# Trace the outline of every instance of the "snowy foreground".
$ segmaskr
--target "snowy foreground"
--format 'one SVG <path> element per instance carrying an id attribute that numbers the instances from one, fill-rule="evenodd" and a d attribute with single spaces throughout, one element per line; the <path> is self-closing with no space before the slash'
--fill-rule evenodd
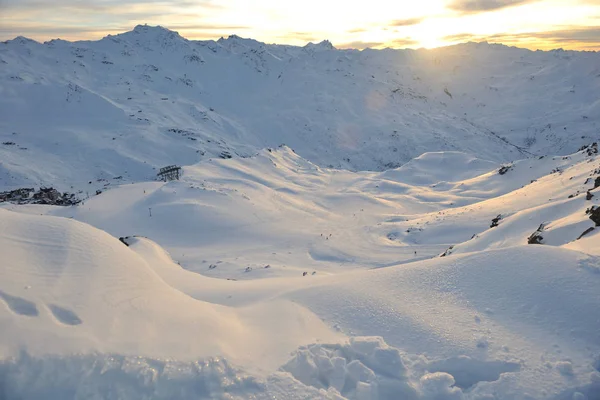
<path id="1" fill-rule="evenodd" d="M 136 27 L 134 31 L 92 42 L 38 44 L 21 37 L 0 45 L 0 192 L 25 187 L 53 186 L 84 200 L 75 206 L 0 203 L 0 399 L 319 399 L 396 400 L 505 399 L 600 400 L 600 210 L 600 158 L 597 145 L 581 146 L 598 139 L 600 73 L 597 53 L 539 52 L 472 44 L 434 51 L 338 51 L 325 42 L 303 48 L 268 45 L 235 37 L 214 42 L 192 42 L 162 28 Z M 155 170 L 169 164 L 183 165 L 180 181 L 157 182 Z"/>
<path id="2" fill-rule="evenodd" d="M 591 190 L 592 200 L 585 200 L 600 167 L 600 157 L 583 151 L 570 156 L 519 161 L 502 176 L 494 165 L 460 153 L 427 153 L 395 171 L 358 173 L 318 168 L 284 147 L 244 159 L 212 160 L 185 168 L 182 181 L 122 185 L 73 207 L 6 205 L 0 211 L 0 249 L 3 253 L 0 318 L 1 379 L 5 398 L 173 398 L 496 399 L 599 399 L 600 391 L 600 228 L 575 240 L 594 223 L 585 212 L 600 199 L 600 189 Z M 542 244 L 527 244 L 527 238 L 541 226 Z M 502 214 L 497 227 L 490 228 L 492 218 Z"/>

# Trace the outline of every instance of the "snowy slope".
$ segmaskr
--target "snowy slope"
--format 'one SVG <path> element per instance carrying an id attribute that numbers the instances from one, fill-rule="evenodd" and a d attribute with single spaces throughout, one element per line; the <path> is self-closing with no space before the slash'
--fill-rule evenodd
<path id="1" fill-rule="evenodd" d="M 584 210 L 598 204 L 599 192 L 592 185 L 600 174 L 600 158 L 588 148 L 570 156 L 535 158 L 514 162 L 502 175 L 498 164 L 457 152 L 424 154 L 400 168 L 383 172 L 355 172 L 320 168 L 284 147 L 264 150 L 254 157 L 208 160 L 184 168 L 181 181 L 125 184 L 71 207 L 3 205 L 1 248 L 8 263 L 3 265 L 2 296 L 3 364 L 7 397 L 46 398 L 72 392 L 75 399 L 115 392 L 113 398 L 279 398 L 376 399 L 431 399 L 547 399 L 598 398 L 600 377 L 598 370 L 600 285 L 597 230 L 577 241 L 580 234 L 594 224 Z M 527 245 L 527 237 L 538 228 L 544 220 L 543 244 Z M 502 214 L 497 226 L 490 229 L 491 218 Z"/>
<path id="2" fill-rule="evenodd" d="M 2 300 L 0 323 L 3 334 L 0 351 L 4 357 L 14 355 L 14 351 L 23 348 L 33 355 L 50 353 L 54 354 L 97 351 L 158 357 L 173 357 L 190 360 L 198 357 L 235 354 L 235 358 L 260 367 L 277 366 L 281 359 L 273 361 L 270 356 L 287 353 L 308 339 L 335 338 L 320 320 L 301 308 L 290 303 L 263 305 L 236 310 L 195 300 L 166 284 L 143 259 L 110 235 L 84 224 L 66 219 L 22 215 L 1 209 L 1 245 L 3 256 L 3 276 L 0 296 Z M 273 336 L 266 340 L 267 333 Z M 281 346 L 280 351 L 271 351 Z"/>
<path id="3" fill-rule="evenodd" d="M 589 145 L 598 135 L 598 53 L 538 52 L 473 43 L 435 50 L 337 50 L 327 41 L 302 47 L 269 45 L 237 37 L 204 42 L 189 41 L 164 28 L 139 26 L 132 31 L 93 42 L 52 41 L 43 45 L 20 37 L 0 45 L 0 189 L 48 186 L 75 193 L 83 202 L 70 206 L 0 203 L 0 399 L 271 399 L 434 400 L 507 399 L 600 400 L 600 161 L 597 144 Z M 156 169 L 171 164 L 183 166 L 180 181 L 157 182 Z"/>
<path id="4" fill-rule="evenodd" d="M 427 151 L 463 151 L 485 159 L 503 162 L 525 157 L 528 153 L 567 154 L 598 137 L 600 74 L 598 53 L 536 52 L 496 46 L 468 44 L 435 50 L 336 50 L 327 42 L 299 47 L 268 45 L 235 36 L 217 41 L 189 41 L 162 27 L 137 26 L 133 31 L 91 42 L 68 42 L 56 40 L 41 44 L 21 37 L 0 44 L 0 134 L 3 144 L 0 148 L 0 186 L 5 187 L 60 185 L 60 190 L 75 189 L 90 193 L 116 180 L 137 182 L 153 178 L 158 168 L 171 164 L 188 165 L 210 157 L 248 156 L 265 147 L 274 147 L 284 143 L 321 167 L 331 166 L 360 170 L 379 170 L 397 167 Z"/>

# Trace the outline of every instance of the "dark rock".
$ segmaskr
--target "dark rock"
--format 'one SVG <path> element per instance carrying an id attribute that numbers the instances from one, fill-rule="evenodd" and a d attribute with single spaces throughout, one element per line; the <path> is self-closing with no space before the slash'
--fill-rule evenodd
<path id="1" fill-rule="evenodd" d="M 499 225 L 499 221 L 502 219 L 502 215 L 499 214 L 498 216 L 492 219 L 492 224 L 491 222 L 490 228 L 497 227 Z"/>
<path id="2" fill-rule="evenodd" d="M 4 192 L 0 192 L 0 202 L 11 202 L 17 204 L 37 204 L 63 206 L 69 206 L 78 204 L 82 200 L 76 199 L 75 194 L 64 192 L 66 193 L 61 193 L 57 190 L 53 188 L 40 188 L 37 192 L 32 188 L 21 188 L 12 191 Z"/>
<path id="3" fill-rule="evenodd" d="M 19 204 L 24 203 L 31 197 L 31 193 L 35 192 L 33 188 L 21 188 L 12 191 L 4 192 L 0 192 L 0 202 L 15 202 Z"/>
<path id="4" fill-rule="evenodd" d="M 595 226 L 600 226 L 600 207 L 596 206 L 593 206 L 586 210 L 586 214 L 590 216 L 588 217 L 597 225 Z"/>
<path id="5" fill-rule="evenodd" d="M 586 200 L 593 200 L 591 199 L 595 196 L 588 190 L 586 194 Z"/>
<path id="6" fill-rule="evenodd" d="M 579 150 L 580 152 L 584 152 L 585 153 L 589 156 L 591 156 L 595 154 L 598 154 L 598 144 L 597 142 L 591 143 L 593 144 L 582 146 Z"/>
<path id="7" fill-rule="evenodd" d="M 545 229 L 545 225 L 543 222 L 534 233 L 528 237 L 528 244 L 543 244 L 543 237 L 541 234 L 544 230 Z"/>
<path id="8" fill-rule="evenodd" d="M 596 228 L 593 227 L 591 227 L 589 228 L 580 235 L 576 240 L 580 240 L 582 238 L 586 235 L 590 233 Z"/>
<path id="9" fill-rule="evenodd" d="M 512 164 L 510 165 L 504 165 L 500 168 L 498 172 L 500 175 L 504 175 L 505 174 L 510 170 L 511 170 L 513 166 Z"/>
<path id="10" fill-rule="evenodd" d="M 454 246 L 450 246 L 445 252 L 440 255 L 440 257 L 444 257 L 450 255 L 452 252 L 452 248 L 453 250 Z"/>
<path id="11" fill-rule="evenodd" d="M 543 244 L 543 237 L 539 234 L 541 233 L 536 231 L 529 237 L 528 238 L 528 244 Z"/>

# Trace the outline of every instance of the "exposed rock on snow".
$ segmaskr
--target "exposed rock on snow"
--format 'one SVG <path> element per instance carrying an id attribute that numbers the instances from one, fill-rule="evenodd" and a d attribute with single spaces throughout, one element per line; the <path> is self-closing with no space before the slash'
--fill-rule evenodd
<path id="1" fill-rule="evenodd" d="M 582 146 L 579 150 L 580 152 L 584 152 L 588 156 L 592 156 L 596 154 L 598 154 L 598 144 L 599 143 L 595 142 L 594 143 L 587 145 Z"/>
<path id="2" fill-rule="evenodd" d="M 545 224 L 540 224 L 540 225 L 536 231 L 529 236 L 527 240 L 528 244 L 543 244 L 543 238 L 542 234 L 544 230 L 545 226 Z"/>
<path id="3" fill-rule="evenodd" d="M 499 215 L 492 219 L 492 224 L 491 222 L 490 228 L 493 228 L 498 226 L 499 222 L 502 218 L 502 215 Z"/>
<path id="4" fill-rule="evenodd" d="M 68 206 L 75 205 L 81 202 L 76 198 L 75 194 L 64 192 L 66 193 L 61 193 L 57 190 L 53 188 L 40 188 L 37 192 L 32 188 L 22 188 L 0 193 L 0 202 L 9 202 L 17 204 L 38 204 L 45 205 Z"/>
<path id="5" fill-rule="evenodd" d="M 499 174 L 502 175 L 506 174 L 506 173 L 512 169 L 512 165 L 503 165 L 498 171 Z"/>
<path id="6" fill-rule="evenodd" d="M 600 207 L 596 206 L 593 206 L 586 210 L 586 214 L 588 214 L 590 219 L 597 225 L 595 226 L 600 226 Z"/>

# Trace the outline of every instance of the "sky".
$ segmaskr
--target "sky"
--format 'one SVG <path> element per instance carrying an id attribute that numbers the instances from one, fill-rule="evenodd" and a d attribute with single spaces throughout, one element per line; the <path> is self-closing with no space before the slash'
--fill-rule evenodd
<path id="1" fill-rule="evenodd" d="M 128 31 L 138 24 L 160 25 L 178 32 L 187 39 L 216 39 L 234 34 L 270 43 L 302 45 L 327 39 L 339 48 L 432 48 L 470 41 L 498 43 L 533 49 L 549 49 L 600 50 L 600 0 L 301 0 L 4 0 L 0 0 L 0 41 L 22 36 L 41 41 L 57 38 L 68 40 L 99 39 L 107 35 Z"/>

